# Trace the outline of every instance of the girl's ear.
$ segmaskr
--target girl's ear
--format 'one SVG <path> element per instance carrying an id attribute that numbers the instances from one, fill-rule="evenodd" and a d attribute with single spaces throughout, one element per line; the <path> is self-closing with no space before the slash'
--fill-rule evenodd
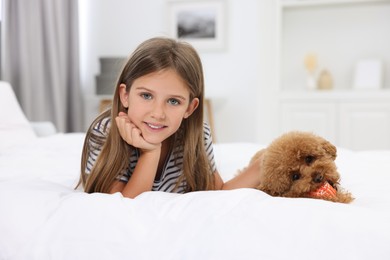
<path id="1" fill-rule="evenodd" d="M 128 108 L 129 104 L 128 106 L 128 94 L 129 94 L 126 90 L 126 85 L 122 83 L 122 84 L 119 85 L 119 92 L 120 100 L 123 106 L 123 107 Z"/>
<path id="2" fill-rule="evenodd" d="M 187 118 L 195 111 L 199 104 L 199 100 L 198 98 L 194 98 L 190 103 L 184 115 L 184 118 Z"/>

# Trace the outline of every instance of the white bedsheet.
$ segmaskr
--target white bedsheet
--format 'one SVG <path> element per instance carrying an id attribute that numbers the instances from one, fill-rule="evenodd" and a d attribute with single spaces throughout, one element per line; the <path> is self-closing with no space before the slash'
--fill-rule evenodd
<path id="1" fill-rule="evenodd" d="M 57 134 L 49 137 L 40 138 L 0 150 L 0 259 L 198 259 L 390 259 L 390 151 L 377 151 L 355 152 L 339 148 L 337 163 L 342 179 L 342 185 L 353 193 L 356 199 L 352 204 L 341 204 L 312 199 L 295 199 L 271 197 L 263 192 L 251 189 L 241 189 L 226 191 L 195 192 L 183 195 L 155 192 L 147 192 L 134 199 L 123 198 L 120 194 L 88 194 L 72 189 L 78 181 L 83 134 Z M 215 154 L 219 171 L 226 181 L 246 165 L 256 150 L 262 147 L 257 144 L 243 143 L 215 144 Z"/>

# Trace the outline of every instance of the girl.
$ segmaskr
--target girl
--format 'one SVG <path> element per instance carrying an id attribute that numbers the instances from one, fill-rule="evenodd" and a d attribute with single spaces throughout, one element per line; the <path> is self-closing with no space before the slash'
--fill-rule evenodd
<path id="1" fill-rule="evenodd" d="M 119 77 L 114 95 L 112 108 L 98 116 L 91 125 L 86 136 L 82 153 L 81 174 L 78 186 L 82 184 L 87 193 L 97 192 L 110 193 L 120 192 L 126 197 L 133 198 L 146 191 L 155 190 L 182 193 L 200 190 L 228 189 L 244 187 L 256 187 L 259 183 L 258 179 L 260 163 L 253 164 L 242 173 L 227 183 L 223 182 L 215 166 L 210 128 L 203 121 L 204 84 L 202 64 L 196 51 L 188 44 L 165 38 L 153 38 L 141 43 L 130 57 Z"/>

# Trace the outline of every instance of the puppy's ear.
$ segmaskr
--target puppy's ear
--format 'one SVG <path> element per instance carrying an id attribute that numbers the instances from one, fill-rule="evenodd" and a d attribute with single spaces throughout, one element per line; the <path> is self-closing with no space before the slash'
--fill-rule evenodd
<path id="1" fill-rule="evenodd" d="M 330 155 L 333 160 L 335 160 L 337 155 L 337 150 L 335 146 L 328 141 L 326 140 L 324 140 L 322 144 L 322 146 L 326 152 Z"/>

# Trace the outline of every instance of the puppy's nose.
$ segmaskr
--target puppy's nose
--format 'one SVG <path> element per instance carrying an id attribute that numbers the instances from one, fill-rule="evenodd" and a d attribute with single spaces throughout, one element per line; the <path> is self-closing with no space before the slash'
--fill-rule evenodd
<path id="1" fill-rule="evenodd" d="M 319 173 L 314 173 L 313 176 L 313 181 L 317 183 L 321 183 L 323 180 L 323 175 Z"/>

